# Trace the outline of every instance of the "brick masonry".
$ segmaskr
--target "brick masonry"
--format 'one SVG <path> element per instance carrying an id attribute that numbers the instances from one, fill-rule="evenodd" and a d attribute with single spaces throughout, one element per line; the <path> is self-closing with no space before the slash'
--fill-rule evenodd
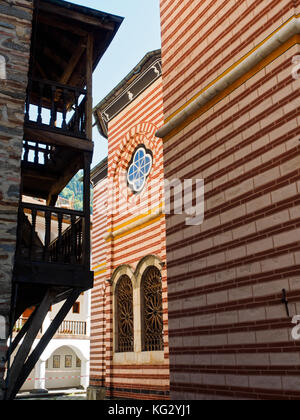
<path id="1" fill-rule="evenodd" d="M 123 353 L 115 352 L 115 337 L 114 286 L 117 280 L 113 284 L 109 282 L 116 273 L 126 273 L 136 285 L 138 277 L 137 270 L 140 266 L 140 273 L 145 272 L 146 262 L 140 265 L 146 257 L 148 265 L 153 265 L 156 260 L 166 263 L 165 240 L 165 219 L 163 215 L 149 220 L 144 212 L 138 218 L 136 213 L 124 210 L 122 206 L 112 214 L 106 210 L 110 205 L 112 185 L 114 185 L 117 198 L 122 198 L 121 194 L 128 189 L 125 176 L 117 173 L 120 169 L 127 170 L 136 147 L 141 144 L 153 152 L 153 167 L 142 196 L 143 205 L 149 205 L 149 209 L 157 208 L 162 204 L 163 196 L 157 194 L 153 197 L 149 192 L 149 185 L 161 184 L 163 177 L 163 145 L 161 140 L 155 137 L 155 133 L 163 122 L 162 103 L 162 81 L 160 77 L 110 121 L 108 127 L 108 177 L 97 184 L 94 189 L 94 206 L 92 239 L 93 251 L 93 265 L 95 273 L 95 284 L 92 292 L 91 315 L 91 364 L 90 383 L 94 389 L 105 387 L 107 398 L 143 399 L 169 399 L 169 368 L 167 287 L 166 268 L 159 267 L 162 273 L 164 338 L 164 351 L 152 352 L 141 352 L 141 319 L 140 287 L 135 285 L 133 303 L 134 307 L 135 341 L 135 352 Z M 104 239 L 109 230 L 116 233 L 109 241 Z M 120 229 L 129 226 L 127 231 Z M 128 197 L 134 198 L 131 192 Z"/>
<path id="2" fill-rule="evenodd" d="M 31 37 L 33 0 L 1 0 L 0 7 L 0 55 L 2 68 L 0 72 L 0 268 L 0 316 L 5 317 L 7 323 L 10 310 L 12 273 L 14 259 L 16 239 L 17 216 L 20 182 L 20 166 L 22 150 L 24 111 L 24 107 L 27 84 Z M 0 401 L 2 397 L 4 365 L 6 353 L 6 340 L 0 340 Z"/>
<path id="3" fill-rule="evenodd" d="M 300 182 L 299 111 L 300 81 L 292 77 L 292 58 L 300 52 L 298 37 L 286 49 L 261 62 L 260 68 L 225 95 L 204 109 L 192 120 L 164 139 L 164 161 L 166 178 L 203 178 L 205 183 L 205 219 L 201 226 L 186 226 L 178 215 L 167 215 L 167 256 L 171 398 L 180 399 L 300 399 L 299 367 L 300 343 L 292 340 L 291 333 L 293 326 L 281 301 L 283 287 L 287 292 L 291 317 L 300 311 L 299 205 Z M 299 15 L 299 1 L 277 0 L 252 0 L 247 2 L 190 0 L 184 2 L 161 0 L 163 80 L 165 117 L 170 117 L 217 77 L 294 16 Z"/>

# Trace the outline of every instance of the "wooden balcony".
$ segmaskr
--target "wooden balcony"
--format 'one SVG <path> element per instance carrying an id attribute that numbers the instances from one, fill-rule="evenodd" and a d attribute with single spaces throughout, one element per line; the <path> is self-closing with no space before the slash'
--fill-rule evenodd
<path id="1" fill-rule="evenodd" d="M 87 105 L 87 90 L 72 86 L 60 84 L 56 82 L 31 78 L 29 80 L 25 105 L 25 126 L 53 132 L 77 138 L 87 139 L 86 125 Z"/>
<path id="2" fill-rule="evenodd" d="M 60 336 L 66 335 L 69 336 L 86 336 L 87 332 L 87 323 L 84 321 L 78 321 L 64 320 L 58 329 L 56 334 Z M 16 322 L 13 329 L 13 333 L 16 334 L 21 331 L 21 330 L 24 326 L 28 320 L 28 318 L 20 317 Z M 40 334 L 42 334 L 44 329 L 40 329 Z"/>
<path id="3" fill-rule="evenodd" d="M 14 274 L 14 279 L 22 289 L 23 297 L 22 305 L 19 309 L 20 313 L 24 307 L 35 305 L 45 288 L 52 287 L 57 288 L 57 297 L 56 302 L 62 301 L 72 288 L 79 288 L 83 290 L 87 290 L 93 287 L 93 274 L 90 270 L 90 251 L 89 214 L 87 222 L 85 212 L 27 203 L 21 203 L 19 207 L 16 258 Z"/>
<path id="4" fill-rule="evenodd" d="M 67 320 L 63 321 L 59 328 L 57 332 L 58 335 L 79 336 L 86 336 L 87 332 L 87 327 L 86 322 L 82 321 L 70 321 Z"/>

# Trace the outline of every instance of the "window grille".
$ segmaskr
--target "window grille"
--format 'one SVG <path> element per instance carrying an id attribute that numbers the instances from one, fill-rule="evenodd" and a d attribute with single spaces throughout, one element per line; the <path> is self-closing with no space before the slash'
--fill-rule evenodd
<path id="1" fill-rule="evenodd" d="M 142 280 L 142 305 L 143 333 L 143 351 L 160 351 L 164 349 L 163 338 L 163 319 L 162 296 L 162 280 L 160 271 L 155 267 L 151 267 L 146 270 Z"/>
<path id="2" fill-rule="evenodd" d="M 116 314 L 117 336 L 117 345 L 116 352 L 134 352 L 134 333 L 133 310 L 133 289 L 131 281 L 129 277 L 125 275 L 126 276 L 122 276 L 117 285 L 116 292 Z"/>

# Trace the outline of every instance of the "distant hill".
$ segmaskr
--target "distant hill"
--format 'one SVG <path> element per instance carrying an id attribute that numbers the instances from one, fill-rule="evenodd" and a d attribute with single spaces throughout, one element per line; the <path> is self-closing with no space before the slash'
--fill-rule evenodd
<path id="1" fill-rule="evenodd" d="M 79 171 L 69 183 L 65 188 L 60 195 L 61 198 L 67 200 L 70 204 L 71 207 L 76 210 L 82 211 L 83 209 L 83 182 L 81 181 L 83 176 L 83 171 Z M 93 191 L 91 187 L 91 189 L 91 214 L 92 212 L 92 203 Z"/>

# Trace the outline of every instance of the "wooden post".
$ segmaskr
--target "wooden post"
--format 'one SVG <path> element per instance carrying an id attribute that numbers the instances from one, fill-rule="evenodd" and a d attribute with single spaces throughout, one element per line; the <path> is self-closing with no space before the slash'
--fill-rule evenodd
<path id="1" fill-rule="evenodd" d="M 92 157 L 92 153 L 84 152 L 83 164 L 84 172 L 83 182 L 84 200 L 83 209 L 85 216 L 83 230 L 83 263 L 86 269 L 90 271 L 90 251 L 91 247 L 90 243 L 91 239 L 90 232 L 90 168 Z M 92 141 L 92 114 L 93 98 L 92 94 L 93 86 L 92 78 L 93 68 L 93 37 L 91 33 L 87 37 L 86 62 L 86 87 L 87 91 L 86 108 L 86 135 L 88 140 Z"/>
<path id="2" fill-rule="evenodd" d="M 86 135 L 89 140 L 92 141 L 92 127 L 93 123 L 92 120 L 93 98 L 93 81 L 92 77 L 93 73 L 93 37 L 90 33 L 87 38 L 86 61 L 86 87 L 87 91 L 86 110 Z"/>
<path id="3" fill-rule="evenodd" d="M 91 242 L 90 225 L 90 168 L 92 155 L 86 151 L 84 154 L 84 166 L 83 189 L 83 209 L 84 213 L 83 236 L 83 264 L 87 270 L 90 270 L 90 261 L 91 247 L 90 240 Z"/>

